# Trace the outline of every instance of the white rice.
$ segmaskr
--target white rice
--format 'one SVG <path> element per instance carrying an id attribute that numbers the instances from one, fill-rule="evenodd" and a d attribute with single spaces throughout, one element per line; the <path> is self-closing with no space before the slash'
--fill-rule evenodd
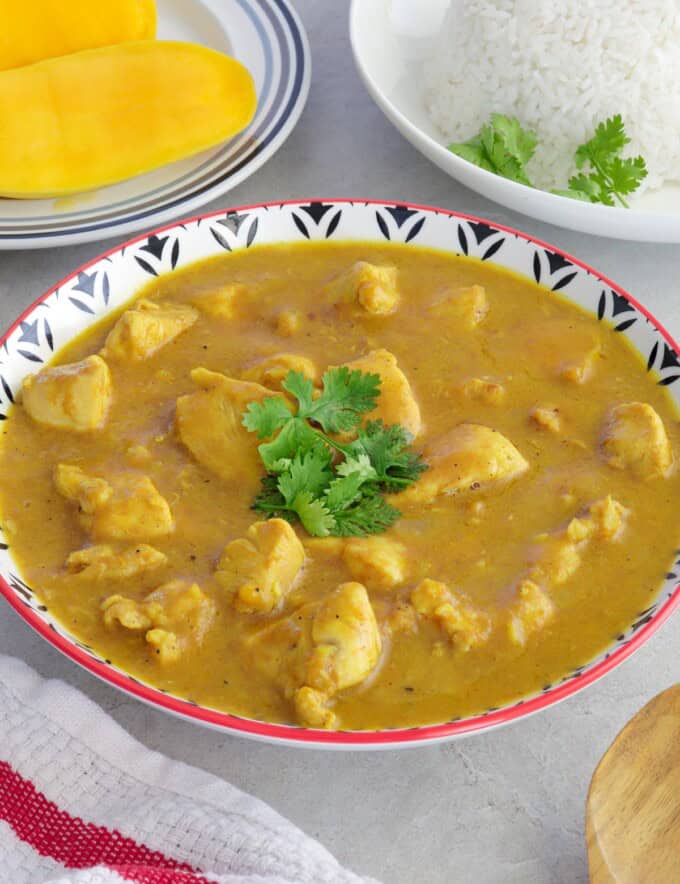
<path id="1" fill-rule="evenodd" d="M 680 2 L 676 0 L 453 0 L 433 52 L 423 67 L 424 99 L 431 118 L 443 134 L 445 142 L 464 141 L 475 135 L 493 112 L 514 116 L 537 133 L 539 143 L 528 169 L 532 181 L 541 189 L 564 188 L 575 170 L 573 155 L 577 146 L 593 136 L 596 124 L 619 112 L 631 142 L 624 155 L 643 155 L 649 174 L 638 192 L 659 186 L 667 179 L 680 179 Z"/>

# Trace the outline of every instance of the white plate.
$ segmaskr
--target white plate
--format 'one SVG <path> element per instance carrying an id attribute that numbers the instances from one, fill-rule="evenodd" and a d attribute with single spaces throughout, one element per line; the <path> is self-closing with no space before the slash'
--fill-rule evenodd
<path id="1" fill-rule="evenodd" d="M 350 37 L 356 65 L 369 93 L 387 117 L 414 146 L 445 172 L 467 186 L 494 201 L 536 219 L 587 233 L 631 240 L 676 243 L 680 242 L 680 185 L 672 183 L 632 201 L 630 209 L 584 203 L 524 186 L 488 172 L 449 152 L 445 146 L 445 138 L 429 118 L 420 94 L 420 66 L 448 5 L 446 0 L 420 0 L 410 5 L 404 0 L 353 0 L 350 15 Z"/>
<path id="2" fill-rule="evenodd" d="M 54 247 L 118 236 L 165 223 L 179 216 L 185 216 L 243 182 L 278 150 L 293 129 L 303 109 L 309 89 L 311 66 L 309 47 L 304 28 L 288 0 L 158 0 L 158 38 L 196 42 L 230 54 L 243 63 L 254 77 L 259 103 L 254 120 L 247 129 L 221 146 L 130 180 L 89 193 L 52 200 L 20 200 L 0 199 L 0 249 Z"/>

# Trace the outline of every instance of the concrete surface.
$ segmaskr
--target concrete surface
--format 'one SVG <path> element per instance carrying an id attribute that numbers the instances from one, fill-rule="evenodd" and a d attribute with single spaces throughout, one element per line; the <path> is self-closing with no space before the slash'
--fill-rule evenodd
<path id="1" fill-rule="evenodd" d="M 585 794 L 596 763 L 625 721 L 657 692 L 680 680 L 677 616 L 631 660 L 584 693 L 530 719 L 507 728 L 435 748 L 368 754 L 345 754 L 279 749 L 225 736 L 171 719 L 94 680 L 45 644 L 6 606 L 0 608 L 0 651 L 21 657 L 45 675 L 60 677 L 84 691 L 148 746 L 224 777 L 265 800 L 327 846 L 348 866 L 390 884 L 452 882 L 463 884 L 572 884 L 587 881 L 583 828 Z M 272 161 L 251 179 L 206 210 L 262 200 L 338 196 L 412 200 L 470 212 L 521 228 L 580 256 L 631 291 L 662 320 L 676 337 L 680 335 L 680 247 L 633 244 L 581 235 L 540 224 L 496 206 L 458 185 L 426 161 L 396 133 L 369 99 L 353 69 L 347 35 L 347 4 L 301 0 L 297 4 L 307 27 L 313 49 L 314 75 L 309 103 L 292 137 Z M 96 243 L 58 250 L 0 254 L 0 324 L 2 328 L 49 285 L 103 249 Z"/>

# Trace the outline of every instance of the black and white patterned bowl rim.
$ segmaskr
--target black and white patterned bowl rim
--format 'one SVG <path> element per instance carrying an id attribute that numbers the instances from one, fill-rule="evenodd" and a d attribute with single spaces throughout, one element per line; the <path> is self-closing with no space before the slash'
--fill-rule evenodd
<path id="1" fill-rule="evenodd" d="M 238 208 L 188 220 L 132 241 L 89 263 L 42 296 L 20 317 L 0 342 L 0 421 L 5 420 L 24 377 L 40 369 L 68 340 L 129 300 L 149 279 L 208 257 L 268 243 L 289 242 L 367 240 L 418 244 L 495 263 L 524 275 L 590 311 L 629 339 L 644 356 L 646 367 L 680 404 L 680 354 L 670 334 L 639 304 L 615 284 L 572 257 L 551 246 L 499 225 L 444 210 L 418 205 L 332 199 L 325 201 L 275 203 Z M 503 724 L 555 703 L 605 674 L 639 647 L 680 604 L 680 549 L 674 563 L 660 563 L 658 591 L 652 601 L 602 654 L 531 697 L 472 717 L 424 727 L 366 732 L 327 732 L 259 722 L 226 714 L 171 695 L 143 683 L 117 669 L 87 645 L 71 636 L 31 587 L 22 580 L 0 526 L 0 589 L 18 613 L 49 641 L 98 676 L 145 701 L 192 720 L 268 741 L 341 748 L 346 747 L 381 748 L 434 742 Z"/>

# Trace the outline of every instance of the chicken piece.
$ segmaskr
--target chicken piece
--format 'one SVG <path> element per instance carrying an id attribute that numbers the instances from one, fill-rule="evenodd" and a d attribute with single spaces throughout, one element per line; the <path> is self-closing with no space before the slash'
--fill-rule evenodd
<path id="1" fill-rule="evenodd" d="M 257 449 L 258 440 L 255 435 L 248 432 L 242 424 L 242 417 L 248 403 L 280 395 L 260 385 L 247 381 L 236 380 L 204 368 L 196 368 L 191 373 L 191 379 L 201 389 L 177 399 L 175 425 L 180 439 L 199 463 L 208 468 L 223 479 L 236 481 L 248 493 L 258 488 L 262 469 Z"/>
<path id="2" fill-rule="evenodd" d="M 491 632 L 491 622 L 489 616 L 472 606 L 469 602 L 452 592 L 447 585 L 439 581 L 426 578 L 411 592 L 411 603 L 420 616 L 430 619 L 446 632 L 458 649 L 465 652 L 487 641 Z"/>
<path id="3" fill-rule="evenodd" d="M 315 646 L 306 664 L 306 683 L 329 696 L 360 683 L 368 676 L 378 662 L 383 647 L 375 616 L 365 586 L 356 582 L 349 582 L 341 585 L 323 600 L 315 614 L 312 626 L 312 640 Z"/>
<path id="4" fill-rule="evenodd" d="M 112 383 L 109 368 L 101 356 L 93 355 L 77 363 L 46 368 L 38 374 L 25 378 L 22 388 L 22 403 L 28 414 L 36 422 L 53 428 L 80 432 L 100 428 L 105 422 L 112 399 Z"/>
<path id="5" fill-rule="evenodd" d="M 640 479 L 647 480 L 666 476 L 670 470 L 673 462 L 673 456 L 670 444 L 663 422 L 653 407 L 647 403 L 635 402 L 628 402 L 615 407 L 610 411 L 606 421 L 602 437 L 601 446 L 605 459 L 610 466 L 622 470 L 627 469 Z"/>
<path id="6" fill-rule="evenodd" d="M 247 636 L 244 641 L 244 651 L 251 665 L 272 682 L 278 685 L 287 699 L 292 700 L 296 692 L 306 681 L 306 660 L 313 649 L 312 632 L 312 623 L 319 606 L 319 603 L 307 603 L 296 609 L 289 615 L 268 623 Z"/>
<path id="7" fill-rule="evenodd" d="M 332 296 L 343 302 L 358 304 L 366 312 L 373 315 L 388 315 L 395 312 L 399 303 L 399 294 L 397 284 L 397 269 L 389 265 L 375 265 L 360 260 L 352 268 L 330 283 L 328 290 Z"/>
<path id="8" fill-rule="evenodd" d="M 398 495 L 398 507 L 428 504 L 441 494 L 454 494 L 477 490 L 492 484 L 509 481 L 522 475 L 528 469 L 529 464 L 511 442 L 498 431 L 482 425 L 463 423 L 438 439 L 425 446 L 423 457 L 429 467 L 414 484 Z"/>
<path id="9" fill-rule="evenodd" d="M 558 407 L 546 405 L 547 406 L 536 406 L 530 409 L 529 414 L 529 420 L 538 428 L 547 430 L 554 433 L 559 433 L 561 429 L 561 419 Z"/>
<path id="10" fill-rule="evenodd" d="M 94 513 L 96 509 L 108 503 L 114 491 L 112 487 L 105 479 L 89 476 L 78 466 L 66 464 L 58 464 L 54 471 L 54 479 L 55 485 L 60 494 L 72 502 L 78 503 L 80 512 L 89 515 Z"/>
<path id="11" fill-rule="evenodd" d="M 314 383 L 318 383 L 319 377 L 318 371 L 312 360 L 301 355 L 282 353 L 261 360 L 257 364 L 243 372 L 243 379 L 260 384 L 272 390 L 282 390 L 282 382 L 290 371 L 294 371 L 303 375 Z"/>
<path id="12" fill-rule="evenodd" d="M 534 561 L 528 573 L 529 580 L 544 586 L 560 585 L 566 582 L 576 573 L 582 562 L 582 556 L 578 544 L 572 542 L 562 533 L 555 535 L 548 535 L 543 541 L 533 557 Z"/>
<path id="13" fill-rule="evenodd" d="M 383 535 L 372 535 L 374 536 L 348 538 L 344 543 L 343 559 L 354 579 L 372 589 L 391 589 L 403 583 L 406 579 L 408 568 L 406 547 L 398 541 Z"/>
<path id="14" fill-rule="evenodd" d="M 328 728 L 337 725 L 330 706 L 335 693 L 361 683 L 376 666 L 380 657 L 382 645 L 377 623 L 365 587 L 357 583 L 345 583 L 320 602 L 304 605 L 289 616 L 263 628 L 246 639 L 245 646 L 254 666 L 280 685 L 286 697 L 293 700 L 300 722 L 307 726 Z"/>
<path id="15" fill-rule="evenodd" d="M 506 394 L 506 389 L 503 385 L 476 377 L 472 377 L 462 382 L 459 387 L 460 392 L 468 399 L 490 405 L 499 406 L 504 402 Z"/>
<path id="16" fill-rule="evenodd" d="M 243 299 L 246 289 L 245 285 L 238 283 L 232 283 L 195 295 L 192 299 L 192 305 L 211 317 L 223 320 L 232 320 L 238 316 L 238 302 Z"/>
<path id="17" fill-rule="evenodd" d="M 187 580 L 177 579 L 164 584 L 153 591 L 141 602 L 119 595 L 109 596 L 102 604 L 104 623 L 108 628 L 118 624 L 127 629 L 138 631 L 146 631 L 145 640 L 155 648 L 162 665 L 176 662 L 188 650 L 201 644 L 217 613 L 215 604 L 200 588 L 197 584 Z"/>
<path id="18" fill-rule="evenodd" d="M 150 357 L 192 325 L 198 317 L 198 311 L 189 305 L 164 303 L 143 299 L 136 302 L 134 306 L 123 313 L 107 337 L 101 354 L 105 357 L 127 362 L 140 362 Z"/>
<path id="19" fill-rule="evenodd" d="M 412 633 L 417 630 L 417 613 L 412 604 L 403 600 L 398 600 L 389 614 L 386 620 L 386 625 L 391 634 L 403 632 Z"/>
<path id="20" fill-rule="evenodd" d="M 270 613 L 289 592 L 303 566 L 305 557 L 304 548 L 290 524 L 283 519 L 275 518 L 267 521 L 256 522 L 249 527 L 245 538 L 240 538 L 229 543 L 220 558 L 215 576 L 219 583 L 232 595 L 234 607 L 240 611 L 250 613 L 259 612 Z"/>
<path id="21" fill-rule="evenodd" d="M 148 477 L 132 473 L 118 475 L 112 483 L 99 478 L 89 476 L 76 466 L 61 464 L 55 469 L 55 485 L 62 495 L 79 506 L 79 520 L 84 529 L 90 532 L 94 540 L 130 540 L 151 539 L 169 534 L 174 530 L 174 521 L 168 504 Z"/>
<path id="22" fill-rule="evenodd" d="M 489 305 L 485 290 L 481 285 L 473 285 L 469 287 L 461 288 L 449 294 L 443 299 L 432 305 L 430 312 L 436 317 L 452 321 L 471 330 L 477 327 L 485 318 L 489 310 Z"/>
<path id="23" fill-rule="evenodd" d="M 276 332 L 283 337 L 291 337 L 297 334 L 301 330 L 303 322 L 303 316 L 301 312 L 297 310 L 283 310 L 276 319 Z"/>
<path id="24" fill-rule="evenodd" d="M 540 543 L 532 556 L 531 566 L 527 576 L 530 581 L 546 587 L 564 584 L 573 576 L 581 565 L 583 555 L 591 540 L 600 540 L 609 541 L 618 537 L 623 530 L 627 511 L 619 502 L 608 496 L 590 504 L 581 514 L 571 519 L 565 528 L 554 533 L 543 535 Z"/>
<path id="25" fill-rule="evenodd" d="M 554 616 L 555 608 L 553 603 L 545 592 L 533 580 L 525 579 L 519 583 L 517 590 L 517 600 L 511 605 L 508 616 L 508 635 L 512 643 L 522 646 L 525 646 L 530 636 L 543 627 Z"/>
<path id="26" fill-rule="evenodd" d="M 573 518 L 568 525 L 565 532 L 567 538 L 576 543 L 590 538 L 605 540 L 617 539 L 625 525 L 625 520 L 628 512 L 624 506 L 610 496 L 607 496 L 594 502 L 587 507 L 583 515 Z"/>
<path id="27" fill-rule="evenodd" d="M 66 560 L 66 568 L 69 573 L 93 580 L 126 579 L 137 576 L 166 564 L 167 556 L 147 544 L 139 544 L 117 549 L 108 543 L 88 547 L 71 553 Z"/>
<path id="28" fill-rule="evenodd" d="M 182 647 L 177 635 L 173 632 L 156 627 L 148 631 L 145 636 L 146 641 L 154 647 L 162 665 L 165 665 L 177 662 L 181 656 L 182 652 Z"/>
<path id="29" fill-rule="evenodd" d="M 521 334 L 531 356 L 547 371 L 573 383 L 584 384 L 591 376 L 602 350 L 599 334 L 588 324 L 570 319 L 532 319 L 522 326 Z"/>
<path id="30" fill-rule="evenodd" d="M 370 420 L 382 419 L 386 425 L 399 424 L 415 437 L 422 429 L 420 410 L 408 380 L 398 366 L 395 356 L 387 350 L 379 349 L 370 352 L 366 355 L 346 364 L 349 369 L 379 375 L 381 379 L 377 406 L 368 416 Z"/>
<path id="31" fill-rule="evenodd" d="M 322 692 L 308 686 L 304 686 L 296 691 L 294 701 L 297 718 L 301 725 L 305 727 L 321 729 L 334 729 L 337 725 L 337 717 L 329 707 L 329 697 Z"/>
<path id="32" fill-rule="evenodd" d="M 347 541 L 347 538 L 336 536 L 330 536 L 326 537 L 305 537 L 304 542 L 305 549 L 315 556 L 320 555 L 326 557 L 341 557 L 344 552 Z"/>

